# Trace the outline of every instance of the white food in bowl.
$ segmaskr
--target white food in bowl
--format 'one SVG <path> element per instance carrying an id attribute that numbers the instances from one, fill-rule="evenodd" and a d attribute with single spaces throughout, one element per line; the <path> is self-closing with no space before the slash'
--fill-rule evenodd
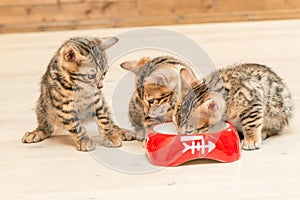
<path id="1" fill-rule="evenodd" d="M 174 123 L 172 122 L 167 122 L 169 123 L 164 123 L 156 125 L 153 127 L 153 131 L 157 133 L 164 134 L 170 134 L 177 135 L 178 133 L 176 129 L 176 127 Z M 227 123 L 221 123 L 215 127 L 211 128 L 207 133 L 212 133 L 217 132 L 228 128 L 231 126 Z"/>

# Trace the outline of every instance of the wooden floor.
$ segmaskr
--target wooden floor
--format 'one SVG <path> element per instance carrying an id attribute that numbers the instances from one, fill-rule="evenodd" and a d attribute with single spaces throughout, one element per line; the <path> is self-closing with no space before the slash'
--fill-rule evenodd
<path id="1" fill-rule="evenodd" d="M 210 24 L 200 25 L 170 26 L 166 27 L 186 35 L 202 46 L 213 60 L 217 66 L 243 62 L 255 62 L 265 64 L 272 67 L 286 82 L 292 92 L 296 105 L 295 116 L 292 124 L 285 134 L 267 139 L 260 150 L 249 152 L 243 151 L 241 160 L 233 163 L 220 163 L 204 161 L 194 162 L 177 167 L 159 169 L 155 168 L 150 172 L 137 174 L 122 172 L 116 170 L 95 158 L 95 154 L 84 153 L 76 151 L 69 136 L 58 131 L 53 137 L 40 143 L 30 145 L 21 143 L 21 138 L 25 132 L 34 129 L 36 125 L 35 115 L 33 110 L 35 101 L 39 93 L 39 80 L 55 50 L 66 38 L 76 35 L 117 35 L 129 29 L 115 29 L 18 34 L 0 35 L 0 123 L 1 129 L 0 150 L 0 199 L 73 199 L 102 199 L 188 199 L 192 198 L 203 199 L 254 200 L 270 199 L 287 200 L 300 198 L 300 135 L 296 125 L 300 123 L 299 113 L 300 109 L 300 70 L 299 65 L 300 53 L 300 20 L 284 21 Z M 112 90 L 119 80 L 126 72 L 117 66 L 113 66 L 105 82 L 104 91 L 110 103 L 113 95 Z M 140 156 L 132 168 L 140 165 L 149 167 L 141 144 L 136 142 L 126 142 L 121 150 Z M 106 157 L 118 159 L 125 164 L 127 159 L 115 157 L 115 150 L 99 148 L 104 153 Z"/>

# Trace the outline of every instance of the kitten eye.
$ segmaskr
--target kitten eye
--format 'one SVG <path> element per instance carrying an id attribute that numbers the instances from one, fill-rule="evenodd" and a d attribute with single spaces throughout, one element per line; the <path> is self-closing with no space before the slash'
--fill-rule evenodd
<path id="1" fill-rule="evenodd" d="M 207 127 L 200 127 L 202 128 L 198 128 L 196 129 L 198 133 L 202 133 L 206 131 L 207 131 Z"/>
<path id="2" fill-rule="evenodd" d="M 102 76 L 101 79 L 103 80 L 105 78 L 106 72 L 107 71 L 105 71 Z"/>
<path id="3" fill-rule="evenodd" d="M 149 104 L 153 104 L 154 103 L 154 99 L 150 99 L 152 100 L 148 100 Z"/>
<path id="4" fill-rule="evenodd" d="M 93 79 L 95 79 L 96 75 L 97 74 L 88 74 L 88 78 L 92 80 Z"/>

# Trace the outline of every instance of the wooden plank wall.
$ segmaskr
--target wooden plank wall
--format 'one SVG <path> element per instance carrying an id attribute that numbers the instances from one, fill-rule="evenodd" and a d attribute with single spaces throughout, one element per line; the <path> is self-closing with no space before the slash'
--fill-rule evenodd
<path id="1" fill-rule="evenodd" d="M 287 19 L 300 18 L 300 0 L 14 0 L 0 0 L 0 33 L 13 32 L 40 31 L 90 28 L 111 27 L 140 26 L 195 23 L 218 22 L 256 20 Z"/>

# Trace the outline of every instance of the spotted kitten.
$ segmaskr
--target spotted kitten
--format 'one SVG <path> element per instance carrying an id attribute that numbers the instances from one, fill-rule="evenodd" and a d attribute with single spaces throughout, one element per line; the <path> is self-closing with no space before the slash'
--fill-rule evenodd
<path id="1" fill-rule="evenodd" d="M 176 107 L 174 113 L 174 121 L 180 133 L 193 133 L 206 132 L 210 128 L 225 120 L 232 122 L 235 125 L 239 132 L 243 133 L 244 139 L 242 143 L 242 148 L 246 150 L 252 150 L 261 148 L 262 140 L 268 137 L 282 132 L 283 128 L 288 125 L 292 116 L 293 106 L 291 95 L 281 78 L 269 68 L 265 66 L 257 64 L 241 64 L 219 70 L 213 73 L 203 80 L 195 82 L 192 87 L 184 96 L 182 100 Z"/>
<path id="2" fill-rule="evenodd" d="M 82 122 L 88 119 L 96 118 L 97 123 L 100 129 L 100 137 L 104 146 L 113 147 L 117 147 L 121 146 L 123 137 L 130 139 L 129 131 L 123 129 L 116 125 L 113 120 L 107 104 L 101 91 L 103 84 L 102 82 L 108 69 L 107 60 L 105 50 L 116 43 L 118 39 L 114 37 L 98 38 L 76 37 L 68 40 L 60 47 L 52 59 L 41 81 L 41 93 L 36 105 L 36 111 L 38 126 L 34 131 L 26 133 L 22 139 L 22 143 L 32 143 L 39 142 L 51 136 L 55 126 L 60 126 L 66 129 L 72 136 L 76 145 L 77 150 L 84 151 L 89 151 L 95 149 L 95 144 L 86 133 L 86 129 L 82 126 Z"/>
<path id="3" fill-rule="evenodd" d="M 136 86 L 135 91 L 130 100 L 129 105 L 129 119 L 136 133 L 135 138 L 140 141 L 144 140 L 146 134 L 151 126 L 162 122 L 171 121 L 175 102 L 181 92 L 181 88 L 184 88 L 195 80 L 193 73 L 187 65 L 175 58 L 167 56 L 162 56 L 154 58 L 143 58 L 138 61 L 128 61 L 121 64 L 121 68 L 134 72 L 136 76 Z M 184 81 L 182 81 L 179 71 L 184 77 Z"/>

